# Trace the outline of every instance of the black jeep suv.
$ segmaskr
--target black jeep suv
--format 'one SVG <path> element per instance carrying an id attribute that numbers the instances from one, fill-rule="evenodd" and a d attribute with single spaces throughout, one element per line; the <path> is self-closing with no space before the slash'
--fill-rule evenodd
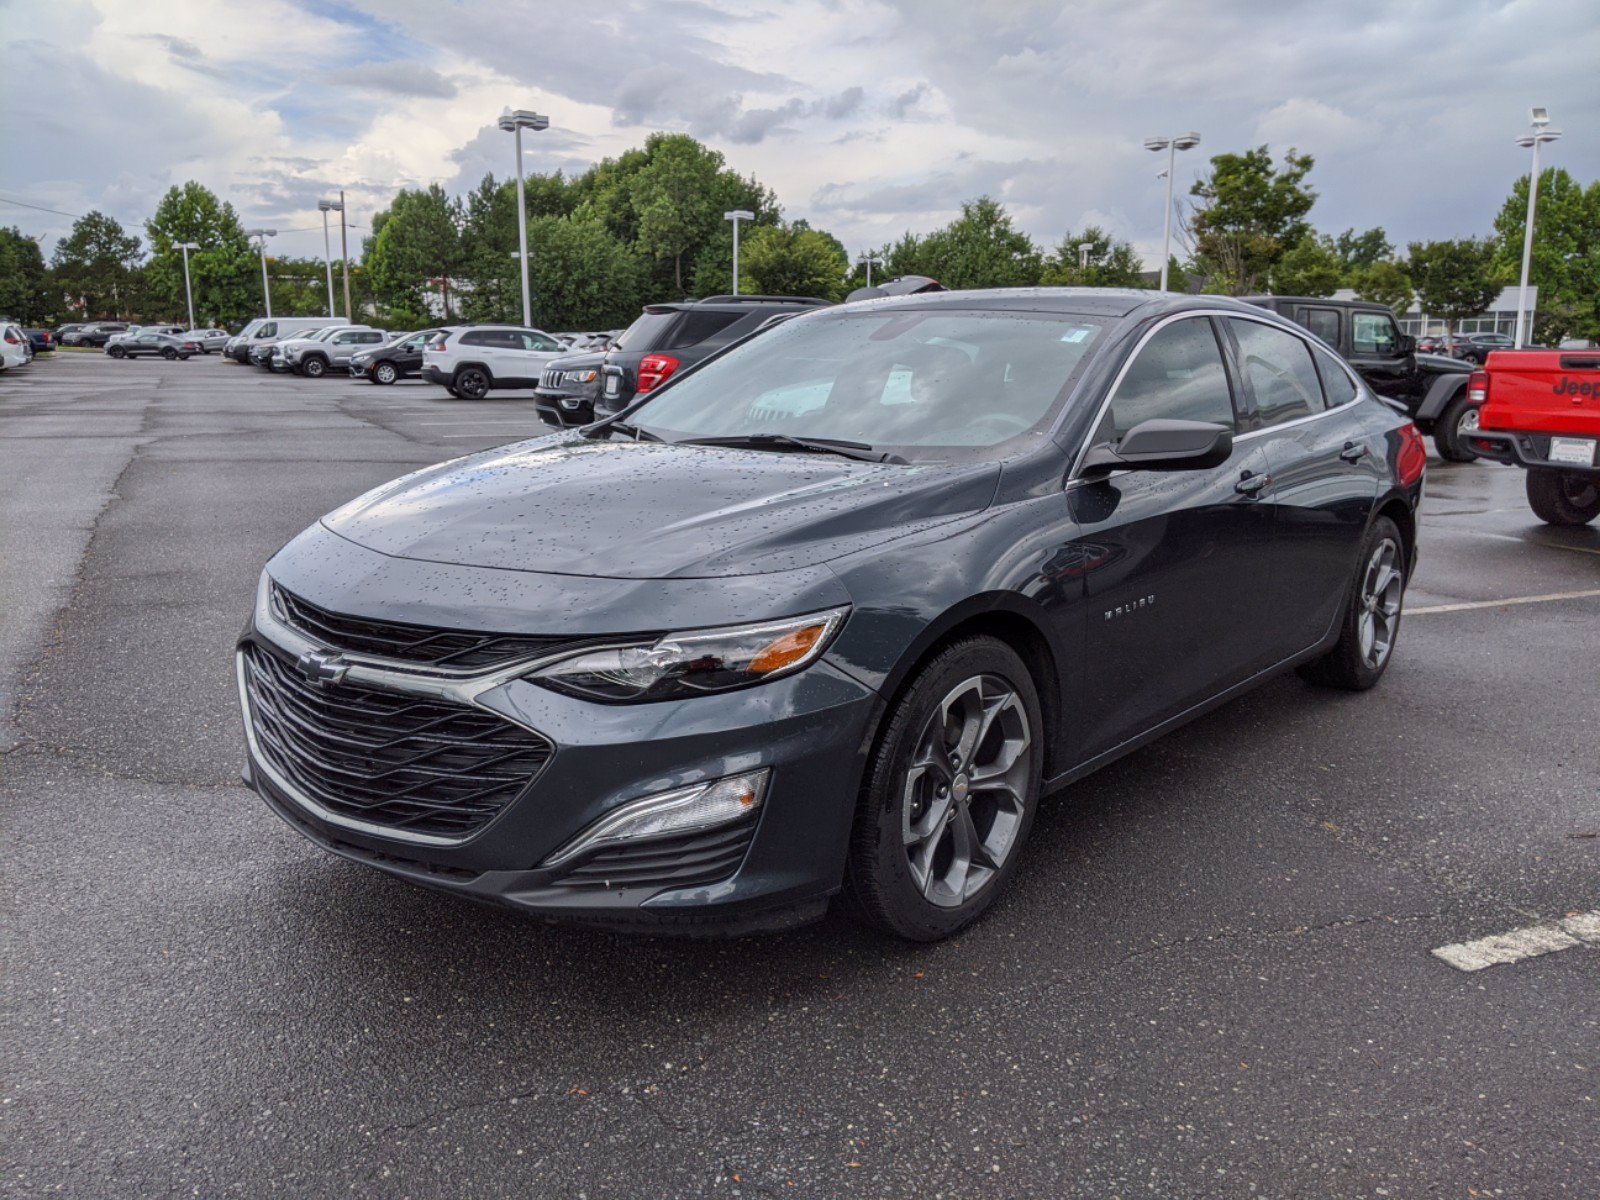
<path id="1" fill-rule="evenodd" d="M 1418 353 L 1415 339 L 1400 332 L 1391 308 L 1368 302 L 1285 296 L 1244 297 L 1247 302 L 1275 312 L 1310 330 L 1342 355 L 1375 392 L 1402 405 L 1423 432 L 1431 435 L 1441 456 L 1448 461 L 1467 462 L 1478 457 L 1466 445 L 1465 436 L 1477 428 L 1479 403 L 1471 402 L 1466 387 L 1472 368 L 1468 363 L 1440 355 Z"/>
<path id="2" fill-rule="evenodd" d="M 725 346 L 751 332 L 775 316 L 809 311 L 829 305 L 829 301 L 816 298 L 760 295 L 721 295 L 699 300 L 647 305 L 640 317 L 608 347 L 596 369 L 593 354 L 571 356 L 550 363 L 538 391 L 539 415 L 549 424 L 561 426 L 581 425 L 629 406 L 637 394 L 650 392 L 677 372 L 697 364 Z M 590 370 L 599 370 L 595 378 L 584 378 Z M 550 373 L 559 370 L 564 374 L 558 381 Z"/>

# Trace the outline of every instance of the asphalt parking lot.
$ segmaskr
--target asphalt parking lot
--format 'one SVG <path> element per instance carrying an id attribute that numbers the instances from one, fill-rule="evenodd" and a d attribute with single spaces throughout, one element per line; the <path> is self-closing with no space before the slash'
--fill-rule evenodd
<path id="1" fill-rule="evenodd" d="M 1420 561 L 1393 667 L 1374 693 L 1332 696 L 1287 676 L 1058 795 L 1042 811 L 1017 887 L 969 934 L 932 948 L 891 944 L 838 919 L 779 937 L 708 943 L 640 940 L 543 925 L 432 894 L 325 854 L 295 835 L 237 782 L 243 747 L 228 655 L 264 559 L 316 516 L 374 484 L 426 463 L 541 432 L 528 393 L 460 403 L 435 387 L 275 378 L 213 358 L 177 363 L 64 354 L 0 376 L 0 811 L 4 844 L 3 1189 L 13 1196 L 1065 1196 L 1592 1197 L 1600 1192 L 1600 948 L 1579 937 L 1569 948 L 1469 973 L 1431 951 L 1600 908 L 1600 528 L 1550 530 L 1531 517 L 1515 469 L 1431 462 Z"/>

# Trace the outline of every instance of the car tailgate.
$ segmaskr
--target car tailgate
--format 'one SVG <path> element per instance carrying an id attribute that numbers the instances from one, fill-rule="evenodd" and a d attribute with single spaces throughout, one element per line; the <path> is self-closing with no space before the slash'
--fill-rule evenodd
<path id="1" fill-rule="evenodd" d="M 1482 427 L 1495 430 L 1573 434 L 1600 438 L 1600 351 L 1496 351 L 1490 355 L 1485 369 L 1489 379 L 1488 395 L 1481 416 Z"/>

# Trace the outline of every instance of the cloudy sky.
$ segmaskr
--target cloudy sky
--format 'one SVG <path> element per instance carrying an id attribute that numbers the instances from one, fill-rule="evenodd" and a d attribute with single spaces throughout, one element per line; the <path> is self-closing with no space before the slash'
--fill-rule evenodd
<path id="1" fill-rule="evenodd" d="M 1162 211 L 1161 162 L 1140 145 L 1148 135 L 1196 129 L 1204 142 L 1179 160 L 1178 183 L 1185 190 L 1209 154 L 1263 143 L 1315 153 L 1316 224 L 1327 231 L 1382 224 L 1396 241 L 1483 233 L 1527 157 L 1511 140 L 1525 128 L 1529 104 L 1545 104 L 1566 133 L 1549 157 L 1587 182 L 1600 176 L 1600 8 L 1595 0 L 1214 0 L 1092 0 L 1058 3 L 1000 0 L 299 0 L 0 0 L 0 110 L 9 120 L 0 148 L 0 220 L 54 243 L 75 215 L 96 207 L 137 226 L 170 184 L 196 178 L 233 203 L 247 223 L 279 227 L 278 253 L 320 254 L 319 196 L 344 186 L 357 231 L 397 187 L 439 181 L 454 192 L 513 169 L 511 142 L 493 123 L 507 105 L 550 114 L 551 131 L 528 137 L 527 168 L 576 172 L 660 129 L 689 131 L 774 188 L 787 213 L 836 232 L 852 250 L 946 223 L 964 198 L 999 196 L 1029 233 L 1052 245 L 1065 230 L 1096 221 L 1158 258 Z"/>

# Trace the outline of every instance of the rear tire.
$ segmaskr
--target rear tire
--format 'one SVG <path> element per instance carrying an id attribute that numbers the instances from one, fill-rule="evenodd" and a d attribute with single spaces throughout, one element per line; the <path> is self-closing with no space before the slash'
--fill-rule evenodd
<path id="1" fill-rule="evenodd" d="M 374 383 L 381 385 L 391 385 L 396 382 L 398 375 L 397 369 L 392 363 L 384 362 L 378 364 L 372 371 L 371 378 Z"/>
<path id="2" fill-rule="evenodd" d="M 1367 533 L 1347 595 L 1338 642 L 1325 655 L 1296 669 L 1302 678 L 1315 685 L 1354 691 L 1368 690 L 1378 682 L 1390 662 L 1398 637 L 1410 555 L 1394 521 L 1381 516 Z"/>
<path id="3" fill-rule="evenodd" d="M 1475 461 L 1479 456 L 1467 446 L 1466 439 L 1478 430 L 1480 406 L 1470 403 L 1463 389 L 1447 406 L 1436 422 L 1433 433 L 1436 448 L 1441 457 L 1450 462 L 1464 462 Z"/>
<path id="4" fill-rule="evenodd" d="M 478 400 L 483 398 L 490 388 L 490 378 L 485 370 L 475 367 L 466 367 L 457 372 L 452 389 L 459 398 L 470 400 Z"/>
<path id="5" fill-rule="evenodd" d="M 177 351 L 170 347 L 166 347 L 161 352 L 163 358 L 169 361 L 176 361 L 179 356 Z"/>
<path id="6" fill-rule="evenodd" d="M 1532 510 L 1541 520 L 1554 525 L 1579 526 L 1592 522 L 1600 513 L 1600 476 L 1588 475 L 1545 468 L 1536 468 L 1526 471 L 1526 492 Z"/>
<path id="7" fill-rule="evenodd" d="M 310 378 L 322 378 L 327 372 L 327 362 L 319 356 L 312 356 L 303 361 L 300 369 L 302 374 Z"/>
<path id="8" fill-rule="evenodd" d="M 866 923 L 911 941 L 929 942 L 950 936 L 977 920 L 1004 890 L 1015 871 L 1038 804 L 1043 768 L 1044 725 L 1033 679 L 1017 652 L 994 638 L 979 636 L 954 643 L 930 661 L 895 702 L 872 750 L 863 783 L 846 869 L 846 901 Z"/>

